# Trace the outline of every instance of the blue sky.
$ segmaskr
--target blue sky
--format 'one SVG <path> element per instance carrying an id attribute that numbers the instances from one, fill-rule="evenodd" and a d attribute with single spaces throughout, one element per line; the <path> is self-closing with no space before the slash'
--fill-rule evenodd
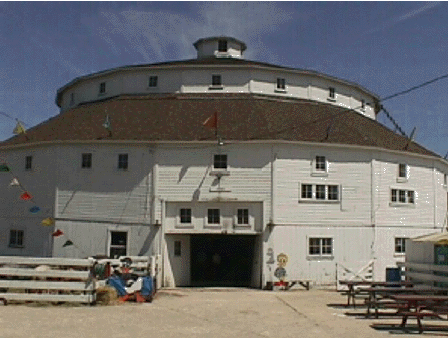
<path id="1" fill-rule="evenodd" d="M 176 2 L 0 2 L 0 111 L 20 120 L 29 128 L 59 113 L 54 101 L 57 89 L 78 76 L 118 66 L 193 58 L 197 54 L 192 44 L 199 38 L 217 35 L 228 35 L 243 40 L 248 46 L 245 58 L 321 72 L 357 83 L 383 98 L 448 73 L 448 2 Z M 405 95 L 383 102 L 384 106 L 408 134 L 416 127 L 415 141 L 443 156 L 448 152 L 448 96 L 445 89 L 448 85 L 448 79 L 444 79 Z M 0 140 L 11 137 L 16 121 L 0 115 Z M 382 112 L 377 120 L 392 127 Z"/>

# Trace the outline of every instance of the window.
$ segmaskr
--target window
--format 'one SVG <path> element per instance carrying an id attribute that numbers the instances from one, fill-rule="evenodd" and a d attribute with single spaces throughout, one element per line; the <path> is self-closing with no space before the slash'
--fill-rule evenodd
<path id="1" fill-rule="evenodd" d="M 301 194 L 302 198 L 307 199 L 311 199 L 312 197 L 312 185 L 308 184 L 302 184 L 302 190 Z"/>
<path id="2" fill-rule="evenodd" d="M 249 210 L 247 209 L 238 209 L 237 212 L 237 224 L 240 225 L 248 225 L 249 223 Z"/>
<path id="3" fill-rule="evenodd" d="M 128 154 L 119 154 L 118 157 L 118 169 L 125 170 L 129 169 L 128 168 Z"/>
<path id="4" fill-rule="evenodd" d="M 181 256 L 181 241 L 175 241 L 174 244 L 174 256 L 178 256 L 177 257 Z"/>
<path id="5" fill-rule="evenodd" d="M 315 163 L 315 167 L 316 171 L 326 171 L 326 158 L 323 156 L 316 156 Z"/>
<path id="6" fill-rule="evenodd" d="M 227 40 L 218 40 L 218 52 L 226 52 L 228 51 Z"/>
<path id="7" fill-rule="evenodd" d="M 408 204 L 414 204 L 415 202 L 415 191 L 411 190 L 393 189 L 391 189 L 391 202 L 393 203 Z"/>
<path id="8" fill-rule="evenodd" d="M 151 76 L 150 75 L 149 80 L 148 86 L 151 87 L 157 87 L 158 83 L 158 76 Z"/>
<path id="9" fill-rule="evenodd" d="M 185 224 L 191 224 L 191 209 L 187 208 L 183 208 L 181 209 L 180 210 L 180 223 Z"/>
<path id="10" fill-rule="evenodd" d="M 319 185 L 311 184 L 301 184 L 301 191 L 300 195 L 301 197 L 301 201 L 340 201 L 339 189 L 339 185 L 325 185 L 317 184 Z"/>
<path id="11" fill-rule="evenodd" d="M 111 231 L 110 234 L 110 247 L 109 254 L 110 258 L 118 258 L 122 256 L 126 256 L 127 254 L 127 232 L 121 231 Z"/>
<path id="12" fill-rule="evenodd" d="M 446 188 L 447 184 L 447 174 L 444 174 L 443 184 Z"/>
<path id="13" fill-rule="evenodd" d="M 339 200 L 339 192 L 338 185 L 328 185 L 328 200 Z"/>
<path id="14" fill-rule="evenodd" d="M 92 154 L 90 153 L 83 153 L 82 156 L 82 162 L 81 167 L 84 168 L 91 168 L 92 166 Z"/>
<path id="15" fill-rule="evenodd" d="M 221 75 L 212 75 L 212 86 L 222 86 Z"/>
<path id="16" fill-rule="evenodd" d="M 309 255 L 316 256 L 331 256 L 332 254 L 332 238 L 309 238 Z"/>
<path id="17" fill-rule="evenodd" d="M 362 99 L 361 102 L 361 110 L 365 110 L 365 108 L 366 104 L 364 99 Z"/>
<path id="18" fill-rule="evenodd" d="M 10 230 L 9 247 L 23 247 L 24 237 L 24 231 L 22 230 Z"/>
<path id="19" fill-rule="evenodd" d="M 277 78 L 277 89 L 284 90 L 286 89 L 285 80 L 284 78 Z"/>
<path id="20" fill-rule="evenodd" d="M 32 170 L 32 156 L 26 156 L 25 161 L 25 170 Z"/>
<path id="21" fill-rule="evenodd" d="M 99 94 L 104 94 L 106 91 L 106 84 L 107 83 L 104 82 L 100 83 L 99 88 Z"/>
<path id="22" fill-rule="evenodd" d="M 329 87 L 329 98 L 331 99 L 335 99 L 335 88 L 333 87 Z"/>
<path id="23" fill-rule="evenodd" d="M 321 200 L 325 200 L 325 191 L 326 186 L 324 185 L 316 185 L 316 199 Z"/>
<path id="24" fill-rule="evenodd" d="M 214 157 L 214 169 L 227 169 L 227 155 L 223 154 L 215 154 Z"/>
<path id="25" fill-rule="evenodd" d="M 398 254 L 404 254 L 405 252 L 405 248 L 406 238 L 395 238 L 395 253 Z"/>
<path id="26" fill-rule="evenodd" d="M 208 214 L 207 223 L 210 224 L 220 224 L 220 209 L 208 209 Z"/>
<path id="27" fill-rule="evenodd" d="M 399 170 L 398 176 L 401 178 L 407 178 L 407 165 L 402 163 L 399 164 L 399 168 L 398 172 Z"/>

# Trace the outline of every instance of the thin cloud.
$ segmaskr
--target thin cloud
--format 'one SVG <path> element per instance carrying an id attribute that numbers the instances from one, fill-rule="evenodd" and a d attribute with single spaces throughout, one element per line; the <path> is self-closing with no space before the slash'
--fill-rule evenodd
<path id="1" fill-rule="evenodd" d="M 429 10 L 440 5 L 442 3 L 439 1 L 437 2 L 429 2 L 427 3 L 423 6 L 417 9 L 413 10 L 409 12 L 396 17 L 387 22 L 372 29 L 368 31 L 363 34 L 364 35 L 375 33 L 392 27 L 406 20 L 412 19 L 416 16 Z"/>
<path id="2" fill-rule="evenodd" d="M 257 46 L 260 42 L 258 37 L 278 31 L 284 32 L 285 24 L 293 19 L 292 14 L 279 7 L 276 3 L 226 2 L 211 3 L 201 2 L 196 4 L 196 11 L 191 14 L 175 14 L 164 11 L 148 11 L 128 10 L 117 13 L 101 11 L 102 22 L 95 24 L 100 35 L 116 54 L 118 48 L 123 48 L 138 55 L 140 60 L 147 62 L 164 61 L 168 59 L 187 58 L 195 57 L 195 52 L 191 44 L 199 38 L 216 35 L 228 35 L 243 40 L 252 46 L 251 50 L 255 51 Z M 126 46 L 120 46 L 114 41 L 124 40 Z M 250 51 L 246 56 L 253 57 Z"/>

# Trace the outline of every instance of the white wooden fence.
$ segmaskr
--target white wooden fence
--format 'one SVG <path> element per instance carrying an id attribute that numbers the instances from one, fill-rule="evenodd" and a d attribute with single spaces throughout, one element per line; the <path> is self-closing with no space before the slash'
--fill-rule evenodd
<path id="1" fill-rule="evenodd" d="M 91 304 L 95 302 L 95 281 L 90 274 L 90 270 L 94 263 L 93 259 L 40 258 L 0 256 L 0 299 L 3 299 L 5 303 L 8 301 L 39 301 L 62 302 L 74 302 Z"/>
<path id="2" fill-rule="evenodd" d="M 373 279 L 374 260 L 371 260 L 360 268 L 356 269 L 350 268 L 345 267 L 343 264 L 339 263 L 336 264 L 336 284 L 338 292 L 339 291 L 348 289 L 346 285 L 341 285 L 339 282 L 342 280 L 353 280 L 372 281 Z"/>

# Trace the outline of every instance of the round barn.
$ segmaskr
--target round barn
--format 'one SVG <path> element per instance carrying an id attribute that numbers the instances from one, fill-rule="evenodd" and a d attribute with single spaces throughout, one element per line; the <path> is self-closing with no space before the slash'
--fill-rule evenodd
<path id="1" fill-rule="evenodd" d="M 406 238 L 441 230 L 446 225 L 448 163 L 438 155 L 377 122 L 381 107 L 379 97 L 357 84 L 313 71 L 291 68 L 243 59 L 246 43 L 232 37 L 210 37 L 195 41 L 197 59 L 119 67 L 76 78 L 57 91 L 56 104 L 61 108 L 58 115 L 0 144 L 1 158 L 34 199 L 18 203 L 18 193 L 7 174 L 0 176 L 0 183 L 4 192 L 0 197 L 0 226 L 7 235 L 0 240 L 0 255 L 83 257 L 91 255 L 124 256 L 160 256 L 159 277 L 163 286 L 244 286 L 261 288 L 279 281 L 311 281 L 316 284 L 334 284 L 339 277 L 360 276 L 383 280 L 386 268 L 403 260 Z M 57 228 L 74 244 L 67 246 L 62 238 L 50 236 Z M 42 218 L 54 218 L 54 224 L 44 227 L 40 225 Z M 29 213 L 31 202 L 39 206 L 40 213 Z"/>

